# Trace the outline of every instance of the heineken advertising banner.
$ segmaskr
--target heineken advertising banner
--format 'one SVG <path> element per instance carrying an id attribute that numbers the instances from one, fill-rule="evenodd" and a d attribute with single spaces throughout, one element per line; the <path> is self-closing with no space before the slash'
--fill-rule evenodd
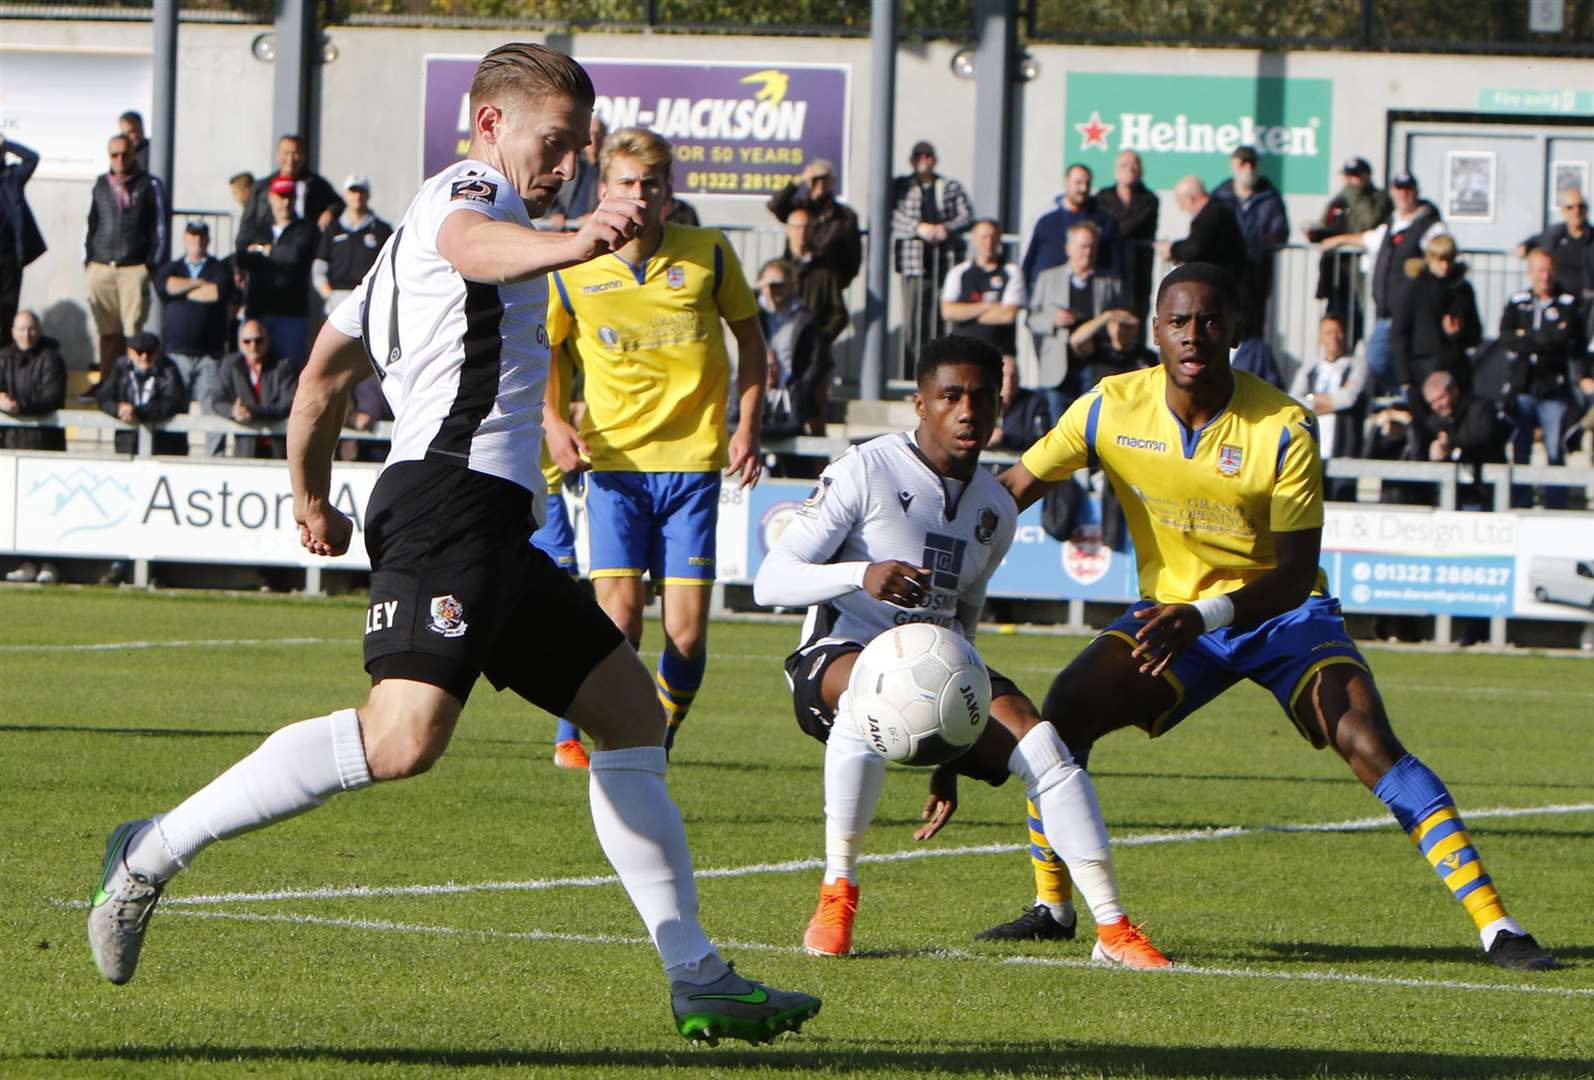
<path id="1" fill-rule="evenodd" d="M 594 112 L 613 130 L 629 126 L 649 127 L 671 140 L 676 156 L 672 179 L 676 194 L 745 196 L 763 200 L 800 175 L 807 163 L 824 158 L 834 165 L 839 197 L 846 196 L 850 73 L 849 65 L 826 65 L 582 59 L 597 92 Z M 427 56 L 425 62 L 423 169 L 427 177 L 463 156 L 468 148 L 471 119 L 467 95 L 478 57 Z"/>
<path id="2" fill-rule="evenodd" d="M 1087 164 L 1099 178 L 1111 178 L 1114 158 L 1123 150 L 1136 150 L 1143 158 L 1145 183 L 1153 189 L 1171 189 L 1184 175 L 1198 175 L 1211 187 L 1230 175 L 1228 158 L 1237 147 L 1248 144 L 1258 151 L 1260 170 L 1286 194 L 1328 194 L 1331 172 L 1332 80 L 1274 77 L 1184 76 L 1074 72 L 1066 77 L 1065 161 Z"/>

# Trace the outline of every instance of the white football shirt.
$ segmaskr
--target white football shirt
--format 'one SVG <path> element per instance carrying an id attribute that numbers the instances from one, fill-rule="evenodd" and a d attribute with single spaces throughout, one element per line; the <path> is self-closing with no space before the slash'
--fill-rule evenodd
<path id="1" fill-rule="evenodd" d="M 949 627 L 969 636 L 957 615 L 960 605 L 977 613 L 983 605 L 988 581 L 1002 561 L 1015 535 L 1017 509 L 1010 495 L 990 473 L 980 468 L 965 485 L 940 476 L 907 433 L 896 433 L 856 446 L 826 468 L 808 499 L 780 535 L 759 573 L 755 590 L 760 603 L 785 605 L 782 598 L 815 599 L 814 589 L 831 595 L 810 607 L 803 634 L 803 648 L 830 642 L 867 642 L 894 625 L 923 622 Z M 885 560 L 898 560 L 930 570 L 930 591 L 924 606 L 907 609 L 872 597 L 861 588 L 863 566 Z M 828 587 L 820 584 L 828 575 L 812 572 L 819 564 L 855 567 Z"/>
<path id="2" fill-rule="evenodd" d="M 523 200 L 503 174 L 480 161 L 466 160 L 448 167 L 426 181 L 364 279 L 330 317 L 336 330 L 364 341 L 394 415 L 394 438 L 385 465 L 424 459 L 446 461 L 516 483 L 533 493 L 538 521 L 543 520 L 546 486 L 540 466 L 543 402 L 549 365 L 546 276 L 511 284 L 495 285 L 465 280 L 437 250 L 437 236 L 448 215 L 463 211 L 532 228 Z"/>

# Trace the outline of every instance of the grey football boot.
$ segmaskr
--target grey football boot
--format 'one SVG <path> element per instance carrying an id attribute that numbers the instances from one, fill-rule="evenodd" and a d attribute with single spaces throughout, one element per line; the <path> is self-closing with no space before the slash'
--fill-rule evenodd
<path id="1" fill-rule="evenodd" d="M 89 943 L 97 969 L 110 982 L 121 986 L 131 979 L 137 966 L 148 922 L 165 886 L 142 873 L 129 869 L 125 861 L 127 849 L 143 827 L 151 823 L 150 818 L 123 822 L 108 836 L 100 882 L 92 900 L 87 926 Z"/>

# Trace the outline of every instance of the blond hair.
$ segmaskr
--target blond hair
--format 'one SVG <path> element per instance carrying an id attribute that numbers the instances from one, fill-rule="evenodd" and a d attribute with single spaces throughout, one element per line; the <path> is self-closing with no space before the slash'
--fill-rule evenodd
<path id="1" fill-rule="evenodd" d="M 1424 255 L 1429 258 L 1446 258 L 1454 261 L 1457 253 L 1457 246 L 1453 237 L 1448 234 L 1442 233 L 1431 238 L 1424 247 Z"/>
<path id="2" fill-rule="evenodd" d="M 655 131 L 640 127 L 626 127 L 610 133 L 604 141 L 599 160 L 600 178 L 607 179 L 611 163 L 616 156 L 631 158 L 650 170 L 663 166 L 667 179 L 673 156 L 671 144 Z"/>
<path id="3" fill-rule="evenodd" d="M 595 100 L 595 89 L 585 69 L 567 54 L 540 44 L 515 42 L 499 46 L 485 55 L 476 69 L 469 92 L 472 113 L 484 103 L 501 103 L 504 95 L 515 95 L 527 101 L 536 101 L 555 96 L 565 96 L 590 110 Z"/>

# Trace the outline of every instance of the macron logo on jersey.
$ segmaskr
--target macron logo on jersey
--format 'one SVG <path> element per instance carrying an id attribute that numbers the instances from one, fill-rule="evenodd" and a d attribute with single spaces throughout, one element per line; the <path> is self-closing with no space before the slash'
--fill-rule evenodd
<path id="1" fill-rule="evenodd" d="M 1168 444 L 1164 441 L 1120 434 L 1116 438 L 1117 445 L 1130 449 L 1143 450 L 1164 453 L 1168 450 Z"/>

